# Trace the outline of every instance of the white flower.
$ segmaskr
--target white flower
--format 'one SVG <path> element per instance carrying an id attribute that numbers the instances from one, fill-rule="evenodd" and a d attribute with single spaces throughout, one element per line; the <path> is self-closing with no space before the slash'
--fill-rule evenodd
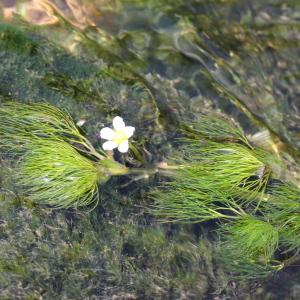
<path id="1" fill-rule="evenodd" d="M 135 130 L 135 128 L 131 126 L 125 126 L 125 124 L 122 118 L 118 116 L 116 116 L 113 120 L 113 125 L 114 129 L 112 129 L 108 127 L 101 129 L 100 134 L 101 138 L 109 141 L 104 142 L 102 146 L 104 150 L 111 150 L 115 148 L 119 148 L 117 149 L 122 153 L 123 153 L 127 152 L 129 147 L 128 143 L 128 139 L 132 136 Z"/>

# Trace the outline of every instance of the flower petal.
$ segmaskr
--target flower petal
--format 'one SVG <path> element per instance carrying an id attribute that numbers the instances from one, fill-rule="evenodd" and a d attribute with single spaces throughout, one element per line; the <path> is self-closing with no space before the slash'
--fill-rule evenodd
<path id="1" fill-rule="evenodd" d="M 102 128 L 100 132 L 100 135 L 102 139 L 111 140 L 113 140 L 115 136 L 115 132 L 110 128 L 108 127 L 104 127 L 106 128 Z"/>
<path id="2" fill-rule="evenodd" d="M 129 147 L 128 142 L 128 140 L 125 141 L 120 144 L 119 143 L 118 150 L 122 153 L 123 153 L 127 152 Z"/>
<path id="3" fill-rule="evenodd" d="M 86 120 L 82 119 L 80 120 L 75 124 L 79 127 L 82 127 L 86 122 Z"/>
<path id="4" fill-rule="evenodd" d="M 125 128 L 125 124 L 123 120 L 124 119 L 118 116 L 116 116 L 113 120 L 113 126 L 115 130 L 119 130 Z"/>
<path id="5" fill-rule="evenodd" d="M 135 130 L 135 127 L 131 126 L 126 126 L 124 129 L 126 137 L 129 138 L 132 136 Z"/>
<path id="6" fill-rule="evenodd" d="M 112 141 L 108 141 L 104 143 L 103 144 L 102 146 L 104 150 L 112 150 L 117 147 L 118 147 L 118 144 L 116 142 Z"/>

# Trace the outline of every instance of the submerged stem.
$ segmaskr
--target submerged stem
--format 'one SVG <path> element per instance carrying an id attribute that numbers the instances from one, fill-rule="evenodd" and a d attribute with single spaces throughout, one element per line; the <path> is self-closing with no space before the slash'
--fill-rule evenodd
<path id="1" fill-rule="evenodd" d="M 286 267 L 294 265 L 294 263 L 298 262 L 299 260 L 300 262 L 300 254 L 298 254 L 296 255 L 291 257 L 287 259 L 282 262 L 283 267 Z"/>

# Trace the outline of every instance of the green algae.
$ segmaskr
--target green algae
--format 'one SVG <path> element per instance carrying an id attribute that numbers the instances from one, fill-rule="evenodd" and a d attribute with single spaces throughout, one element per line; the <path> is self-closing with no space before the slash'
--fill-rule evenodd
<path id="1" fill-rule="evenodd" d="M 14 52 L 20 54 L 26 54 L 30 55 L 34 54 L 35 51 L 38 45 L 38 44 L 32 36 L 24 34 L 25 33 L 21 30 L 13 26 L 8 24 L 3 23 L 0 25 L 1 37 L 1 42 L 0 47 L 1 51 L 6 50 L 4 51 L 9 51 Z"/>
<path id="2" fill-rule="evenodd" d="M 200 251 L 196 241 L 184 230 L 166 240 L 165 234 L 166 228 L 156 226 L 150 227 L 133 222 L 127 218 L 128 212 L 133 212 L 133 207 L 125 207 L 121 210 L 116 218 L 108 217 L 102 211 L 93 211 L 94 217 L 73 211 L 54 211 L 48 208 L 34 207 L 28 205 L 21 199 L 13 201 L 7 199 L 1 202 L 1 248 L 3 253 L 0 263 L 1 274 L 0 278 L 1 292 L 1 298 L 9 297 L 18 294 L 21 298 L 43 295 L 47 300 L 56 297 L 65 297 L 75 299 L 80 299 L 94 295 L 100 298 L 122 297 L 123 294 L 129 297 L 160 298 L 170 294 L 177 298 L 182 292 L 197 297 L 203 297 L 208 291 L 208 285 L 205 273 L 205 264 L 200 263 L 204 258 L 201 253 L 209 256 L 209 251 Z M 208 249 L 209 245 L 202 244 L 201 248 Z M 118 205 L 110 203 L 113 207 L 117 211 Z M 24 285 L 17 285 L 20 280 Z"/>

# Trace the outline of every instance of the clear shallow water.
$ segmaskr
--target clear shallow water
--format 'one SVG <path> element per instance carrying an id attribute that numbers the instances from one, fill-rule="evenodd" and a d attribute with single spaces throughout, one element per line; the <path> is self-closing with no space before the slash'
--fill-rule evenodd
<path id="1" fill-rule="evenodd" d="M 83 129 L 94 144 L 100 148 L 99 129 L 118 113 L 137 128 L 136 142 L 144 151 L 144 163 L 152 163 L 163 160 L 172 150 L 178 120 L 200 111 L 222 111 L 235 118 L 250 135 L 268 127 L 281 142 L 283 148 L 297 160 L 299 149 L 299 47 L 300 39 L 299 28 L 300 8 L 296 1 L 158 1 L 127 1 L 117 2 L 91 1 L 77 9 L 75 1 L 53 2 L 48 9 L 65 19 L 56 22 L 55 26 L 31 28 L 17 20 L 10 21 L 27 32 L 35 31 L 34 43 L 18 38 L 13 46 L 1 48 L 0 88 L 2 98 L 15 98 L 20 101 L 47 101 L 69 111 L 76 121 L 87 120 Z M 297 267 L 286 270 L 267 280 L 248 283 L 228 282 L 221 268 L 214 260 L 213 244 L 206 237 L 211 225 L 160 225 L 146 211 L 149 201 L 144 194 L 157 184 L 157 178 L 130 183 L 131 178 L 112 179 L 101 192 L 102 203 L 91 213 L 83 211 L 62 211 L 34 205 L 27 199 L 20 198 L 12 183 L 14 176 L 7 162 L 3 162 L 1 178 L 1 253 L 1 298 L 37 299 L 41 294 L 44 299 L 109 299 L 113 297 L 117 299 L 157 299 L 168 297 L 172 299 L 249 299 L 251 294 L 253 299 L 291 299 L 299 297 L 299 271 Z M 39 39 L 38 35 L 49 38 L 54 44 Z M 30 22 L 36 22 L 31 14 L 24 13 Z M 290 158 L 291 170 L 297 169 L 296 163 Z M 104 76 L 108 71 L 114 74 L 115 78 Z M 134 165 L 129 156 L 125 162 Z"/>

